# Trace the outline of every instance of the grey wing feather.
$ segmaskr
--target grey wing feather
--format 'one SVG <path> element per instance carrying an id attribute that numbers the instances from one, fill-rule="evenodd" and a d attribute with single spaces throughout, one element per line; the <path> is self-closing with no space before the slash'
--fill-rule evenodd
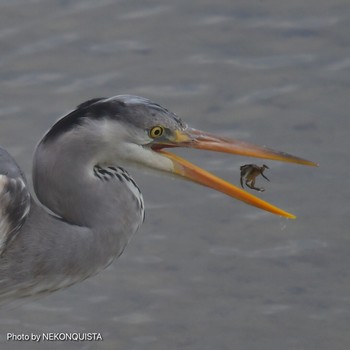
<path id="1" fill-rule="evenodd" d="M 7 247 L 16 237 L 25 221 L 30 209 L 31 196 L 26 184 L 26 181 L 22 172 L 14 160 L 4 149 L 0 148 L 0 257 Z"/>

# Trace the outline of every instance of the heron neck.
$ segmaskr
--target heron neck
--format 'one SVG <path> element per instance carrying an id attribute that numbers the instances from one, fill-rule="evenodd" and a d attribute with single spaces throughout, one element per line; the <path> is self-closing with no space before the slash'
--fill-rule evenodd
<path id="1" fill-rule="evenodd" d="M 141 224 L 143 219 L 135 200 L 135 196 L 125 184 L 116 178 L 106 181 L 94 175 L 94 167 L 106 161 L 99 155 L 99 149 L 103 148 L 98 144 L 99 140 L 72 137 L 56 141 L 52 143 L 39 143 L 34 156 L 33 173 L 33 182 L 35 191 L 39 200 L 43 205 L 62 218 L 66 225 L 64 229 L 68 231 L 76 226 L 85 227 L 91 230 L 93 237 L 86 236 L 94 244 L 96 238 L 105 235 L 104 242 L 117 249 L 116 254 L 120 253 Z M 109 164 L 116 166 L 118 164 Z"/>
<path id="2" fill-rule="evenodd" d="M 15 288 L 17 295 L 27 296 L 50 292 L 63 288 L 80 281 L 96 273 L 111 263 L 115 257 L 121 254 L 127 243 L 122 236 L 118 237 L 107 230 L 100 230 L 98 234 L 89 228 L 69 224 L 49 214 L 42 208 L 33 203 L 29 215 L 16 240 L 16 244 L 11 244 L 5 252 L 2 269 L 6 266 L 5 270 L 8 278 L 2 274 L 3 279 L 0 284 L 2 294 L 7 291 L 10 295 Z M 27 284 L 32 285 L 29 289 Z"/>

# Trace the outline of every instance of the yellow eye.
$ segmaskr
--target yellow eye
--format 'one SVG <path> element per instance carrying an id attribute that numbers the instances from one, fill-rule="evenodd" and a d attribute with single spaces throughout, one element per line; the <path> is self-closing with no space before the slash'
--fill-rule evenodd
<path id="1" fill-rule="evenodd" d="M 156 126 L 151 129 L 150 128 L 149 134 L 151 138 L 158 138 L 162 136 L 164 132 L 164 128 L 161 126 Z"/>

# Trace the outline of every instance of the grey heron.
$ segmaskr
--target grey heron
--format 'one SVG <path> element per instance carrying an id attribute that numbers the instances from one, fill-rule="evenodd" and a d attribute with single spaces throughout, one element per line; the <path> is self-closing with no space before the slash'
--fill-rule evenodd
<path id="1" fill-rule="evenodd" d="M 83 103 L 55 123 L 38 144 L 34 153 L 33 170 L 33 186 L 40 204 L 35 201 L 29 192 L 25 176 L 14 160 L 4 149 L 0 149 L 0 301 L 49 293 L 81 281 L 103 269 L 119 256 L 144 220 L 144 204 L 141 191 L 126 169 L 134 166 L 152 169 L 159 172 L 193 181 L 221 192 L 254 206 L 288 218 L 295 218 L 291 214 L 252 195 L 164 149 L 176 147 L 188 147 L 296 163 L 313 166 L 317 164 L 301 158 L 248 143 L 217 136 L 188 127 L 180 118 L 160 105 L 145 98 L 129 95 L 121 95 L 109 98 L 96 98 Z"/>

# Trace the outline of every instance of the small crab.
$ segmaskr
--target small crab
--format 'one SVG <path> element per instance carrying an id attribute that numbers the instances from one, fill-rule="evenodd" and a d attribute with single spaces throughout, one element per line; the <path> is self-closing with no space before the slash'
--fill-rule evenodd
<path id="1" fill-rule="evenodd" d="M 269 169 L 269 167 L 265 165 L 261 166 L 261 167 L 257 165 L 253 164 L 247 164 L 240 167 L 241 173 L 240 181 L 242 189 L 243 187 L 244 189 L 243 182 L 244 177 L 245 179 L 245 183 L 249 188 L 262 192 L 266 189 L 262 188 L 255 187 L 255 180 L 257 176 L 262 175 L 266 180 L 270 181 L 263 173 L 265 169 Z"/>

